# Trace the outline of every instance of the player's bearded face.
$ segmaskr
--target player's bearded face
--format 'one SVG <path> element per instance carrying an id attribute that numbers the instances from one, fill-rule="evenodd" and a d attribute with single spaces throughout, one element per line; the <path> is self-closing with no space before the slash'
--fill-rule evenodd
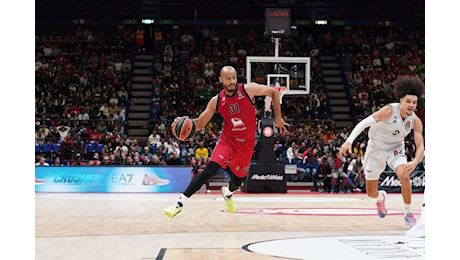
<path id="1" fill-rule="evenodd" d="M 237 80 L 237 79 L 236 75 L 227 75 L 229 76 L 224 76 L 222 79 L 222 84 L 225 90 L 229 92 L 234 92 L 236 88 Z"/>
<path id="2" fill-rule="evenodd" d="M 235 83 L 229 83 L 226 85 L 224 85 L 224 87 L 227 91 L 232 92 L 234 91 L 236 87 Z"/>

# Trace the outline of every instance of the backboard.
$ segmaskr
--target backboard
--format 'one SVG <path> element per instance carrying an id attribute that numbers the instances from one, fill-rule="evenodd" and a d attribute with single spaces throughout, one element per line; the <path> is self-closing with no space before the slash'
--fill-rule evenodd
<path id="1" fill-rule="evenodd" d="M 260 56 L 246 56 L 246 79 L 247 83 L 252 82 L 256 82 L 260 84 L 265 84 L 272 87 L 281 87 L 280 99 L 282 104 L 282 97 L 286 95 L 306 95 L 310 94 L 310 75 L 311 57 L 282 57 Z M 268 110 L 271 104 L 271 100 L 268 96 L 265 100 L 265 110 Z"/>

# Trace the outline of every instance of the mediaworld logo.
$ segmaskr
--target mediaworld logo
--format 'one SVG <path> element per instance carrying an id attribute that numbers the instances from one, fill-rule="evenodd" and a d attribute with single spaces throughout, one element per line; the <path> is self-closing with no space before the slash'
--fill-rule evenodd
<path id="1" fill-rule="evenodd" d="M 260 175 L 256 173 L 251 176 L 251 180 L 275 180 L 282 181 L 284 176 L 282 175 L 272 174 L 268 174 Z"/>
<path id="2" fill-rule="evenodd" d="M 393 176 L 388 176 L 381 182 L 380 186 L 400 187 L 401 185 L 400 181 L 397 177 Z M 423 176 L 415 176 L 411 181 L 412 185 L 416 187 L 424 187 L 425 185 L 425 177 Z"/>
<path id="3" fill-rule="evenodd" d="M 102 177 L 98 174 L 74 174 L 70 175 L 58 175 L 54 177 L 53 182 L 56 183 L 69 184 L 73 185 L 90 184 L 94 184 L 99 183 Z"/>

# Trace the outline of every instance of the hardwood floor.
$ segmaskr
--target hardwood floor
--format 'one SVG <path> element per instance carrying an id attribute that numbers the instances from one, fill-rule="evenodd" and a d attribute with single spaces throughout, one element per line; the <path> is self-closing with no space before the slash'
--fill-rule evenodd
<path id="1" fill-rule="evenodd" d="M 185 203 L 183 211 L 172 220 L 164 216 L 163 209 L 178 199 L 178 194 L 164 193 L 35 193 L 35 244 L 37 260 L 63 259 L 67 260 L 80 259 L 142 260 L 153 259 L 294 259 L 267 255 L 242 249 L 245 245 L 269 240 L 339 236 L 399 235 L 403 236 L 408 228 L 403 219 L 402 210 L 402 199 L 400 194 L 389 194 L 387 201 L 389 212 L 388 217 L 380 219 L 375 212 L 375 202 L 364 194 L 331 194 L 304 192 L 297 192 L 260 194 L 236 193 L 234 198 L 239 210 L 234 214 L 224 212 L 224 202 L 218 191 L 206 194 L 196 194 Z M 423 194 L 413 194 L 413 211 L 418 219 L 423 199 Z"/>

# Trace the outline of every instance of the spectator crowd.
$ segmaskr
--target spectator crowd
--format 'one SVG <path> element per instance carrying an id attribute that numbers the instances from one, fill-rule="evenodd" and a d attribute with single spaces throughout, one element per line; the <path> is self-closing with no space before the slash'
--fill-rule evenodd
<path id="1" fill-rule="evenodd" d="M 149 128 L 150 134 L 144 144 L 126 134 L 125 127 L 129 116 L 131 67 L 136 50 L 136 27 L 118 27 L 114 33 L 92 32 L 90 27 L 76 29 L 74 33 L 67 36 L 36 36 L 35 88 L 36 142 L 36 161 L 37 165 L 177 165 L 190 165 L 195 169 L 206 163 L 215 145 L 222 121 L 217 115 L 190 140 L 183 142 L 174 139 L 170 133 L 170 123 L 178 116 L 197 117 L 212 96 L 216 95 L 221 89 L 218 77 L 222 65 L 233 65 L 238 71 L 239 82 L 246 82 L 246 56 L 274 56 L 274 44 L 253 28 L 230 31 L 202 27 L 180 29 L 159 27 L 154 30 L 153 37 L 144 39 L 142 52 L 151 52 L 154 56 L 151 69 L 153 76 Z M 327 168 L 333 166 L 334 154 L 350 132 L 351 128 L 337 128 L 329 108 L 327 91 L 318 57 L 322 55 L 333 55 L 339 58 L 344 79 L 351 98 L 352 116 L 358 121 L 377 110 L 386 103 L 394 102 L 392 83 L 399 75 L 414 75 L 424 80 L 424 30 L 405 28 L 356 28 L 352 30 L 343 27 L 336 29 L 293 30 L 291 37 L 282 40 L 279 56 L 311 56 L 311 91 L 309 95 L 284 97 L 282 107 L 283 116 L 291 125 L 287 134 L 275 136 L 274 152 L 279 162 L 299 165 L 297 174 L 292 177 L 292 181 L 312 180 L 316 183 L 329 174 Z M 366 147 L 365 133 L 354 142 L 353 153 L 346 158 L 339 158 L 341 166 L 357 190 L 362 188 L 362 180 L 359 165 Z M 411 137 L 407 137 L 406 153 L 410 159 L 414 153 Z M 257 114 L 262 116 L 265 101 L 261 98 L 256 101 Z M 424 121 L 424 101 L 420 100 L 417 115 Z M 257 158 L 259 148 L 257 143 L 253 158 Z M 46 145 L 53 146 L 48 150 L 42 149 Z M 257 67 L 254 75 L 261 74 Z"/>

